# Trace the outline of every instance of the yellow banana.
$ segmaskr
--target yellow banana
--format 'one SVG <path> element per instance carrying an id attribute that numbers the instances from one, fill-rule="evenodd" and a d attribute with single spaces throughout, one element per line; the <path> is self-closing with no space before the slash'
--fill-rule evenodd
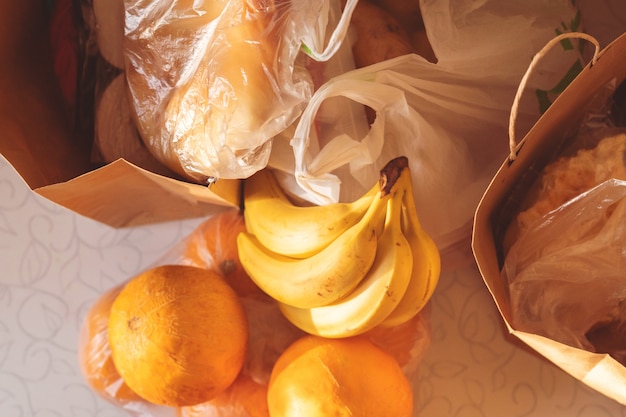
<path id="1" fill-rule="evenodd" d="M 293 204 L 286 195 L 272 172 L 266 168 L 244 181 L 244 215 L 247 231 L 256 236 L 260 244 L 273 252 L 292 257 L 305 258 L 318 252 L 359 221 L 372 203 L 374 196 L 380 188 L 377 183 L 358 200 L 350 203 L 339 203 L 317 206 L 298 206 Z"/>
<path id="2" fill-rule="evenodd" d="M 393 310 L 401 300 L 410 280 L 412 268 L 412 257 L 411 248 L 401 231 L 402 199 L 406 189 L 402 186 L 410 172 L 406 168 L 399 178 L 397 186 L 391 191 L 392 197 L 389 201 L 383 231 L 379 238 L 378 249 L 374 263 L 366 276 L 356 288 L 344 298 L 325 306 L 309 308 L 299 308 L 279 303 L 279 307 L 286 318 L 296 326 L 308 333 L 330 338 L 347 337 L 362 333 L 380 324 Z"/>
<path id="3" fill-rule="evenodd" d="M 270 251 L 251 233 L 243 232 L 238 235 L 237 243 L 240 262 L 253 281 L 266 293 L 282 303 L 302 308 L 309 308 L 330 303 L 344 296 L 354 289 L 368 272 L 375 258 L 378 244 L 377 237 L 383 224 L 385 211 L 390 195 L 379 190 L 364 216 L 354 225 L 340 235 L 322 250 L 307 258 L 293 258 Z"/>
<path id="4" fill-rule="evenodd" d="M 381 324 L 385 326 L 393 326 L 401 324 L 411 319 L 421 310 L 431 297 L 439 280 L 441 265 L 439 250 L 431 237 L 422 229 L 418 216 L 411 183 L 409 177 L 409 187 L 403 200 L 403 231 L 412 248 L 413 262 L 413 269 L 410 283 L 399 304 Z"/>

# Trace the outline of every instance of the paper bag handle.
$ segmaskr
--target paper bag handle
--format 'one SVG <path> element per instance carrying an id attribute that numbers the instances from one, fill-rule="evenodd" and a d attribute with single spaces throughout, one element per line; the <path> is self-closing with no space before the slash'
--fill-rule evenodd
<path id="1" fill-rule="evenodd" d="M 551 48 L 565 39 L 570 38 L 579 38 L 584 39 L 594 44 L 595 48 L 594 54 L 591 61 L 591 65 L 594 65 L 598 58 L 600 50 L 599 42 L 593 36 L 580 32 L 567 32 L 558 35 L 550 40 L 533 58 L 529 66 L 521 80 L 514 99 L 510 115 L 509 126 L 509 145 L 510 151 L 509 158 L 511 161 L 515 160 L 520 149 L 523 143 L 523 138 L 518 144 L 515 135 L 515 124 L 519 106 L 520 99 L 529 78 L 541 58 L 547 54 Z"/>

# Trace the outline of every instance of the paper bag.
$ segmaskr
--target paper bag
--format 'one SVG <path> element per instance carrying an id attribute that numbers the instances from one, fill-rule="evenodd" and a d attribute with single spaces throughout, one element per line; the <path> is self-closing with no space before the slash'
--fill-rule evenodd
<path id="1" fill-rule="evenodd" d="M 594 353 L 566 345 L 536 334 L 520 331 L 513 327 L 511 305 L 506 284 L 501 277 L 501 269 L 503 265 L 503 234 L 515 210 L 541 170 L 558 151 L 564 147 L 579 127 L 591 101 L 609 82 L 618 85 L 626 78 L 626 33 L 603 49 L 564 91 L 517 145 L 512 147 L 512 153 L 503 163 L 486 190 L 476 210 L 473 227 L 472 250 L 481 274 L 495 302 L 509 332 L 548 360 L 587 385 L 626 406 L 626 368 L 607 354 Z"/>
<path id="2" fill-rule="evenodd" d="M 221 178 L 207 186 L 186 181 L 151 158 L 130 116 L 131 110 L 126 95 L 123 53 L 124 1 L 63 0 L 60 4 L 72 3 L 76 35 L 74 51 L 78 65 L 76 98 L 66 110 L 60 90 L 49 94 L 57 82 L 53 59 L 50 55 L 49 31 L 69 28 L 58 26 L 48 28 L 43 8 L 31 0 L 16 6 L 0 6 L 0 11 L 5 11 L 0 22 L 24 21 L 21 26 L 0 33 L 0 56 L 6 56 L 2 42 L 6 39 L 7 51 L 25 46 L 21 53 L 25 58 L 17 67 L 13 61 L 8 86 L 16 83 L 15 100 L 6 102 L 8 111 L 0 116 L 0 127 L 10 121 L 10 127 L 0 130 L 0 152 L 13 166 L 35 192 L 77 213 L 115 227 L 126 227 L 207 216 L 240 204 L 240 180 Z M 324 79 L 353 65 L 345 59 L 346 46 L 336 52 L 347 29 L 347 20 L 341 26 L 342 30 L 334 30 L 338 11 L 329 9 L 329 3 L 339 8 L 339 1 L 326 2 L 324 16 L 332 20 L 327 30 L 333 35 L 326 46 L 323 34 L 321 21 L 303 39 L 309 54 L 318 59 L 328 59 L 327 65 L 317 65 L 318 76 Z M 29 76 L 39 82 L 32 84 L 32 101 L 19 95 L 21 84 L 29 83 Z M 32 107 L 35 102 L 37 113 L 24 118 L 15 111 L 27 106 Z M 19 36 L 29 33 L 27 45 Z M 46 76 L 32 74 L 35 68 Z M 44 132 L 51 140 L 42 141 Z M 72 114 L 73 122 L 64 119 Z M 4 102 L 0 97 L 0 111 Z M 62 122 L 62 128 L 54 129 Z"/>
<path id="3" fill-rule="evenodd" d="M 219 181 L 209 186 L 191 184 L 146 171 L 123 160 L 98 168 L 90 159 L 91 144 L 73 130 L 70 103 L 65 99 L 55 69 L 49 31 L 56 29 L 50 23 L 44 7 L 36 1 L 19 2 L 6 2 L 0 5 L 0 102 L 0 154 L 11 164 L 33 191 L 71 210 L 114 227 L 123 227 L 205 216 L 239 204 L 239 181 Z"/>

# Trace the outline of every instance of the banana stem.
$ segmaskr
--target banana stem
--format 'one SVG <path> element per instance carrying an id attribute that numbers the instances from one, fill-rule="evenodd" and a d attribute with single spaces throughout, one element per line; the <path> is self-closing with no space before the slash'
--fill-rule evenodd
<path id="1" fill-rule="evenodd" d="M 408 168 L 408 158 L 405 156 L 399 156 L 389 161 L 380 171 L 380 177 L 379 181 L 381 192 L 383 196 L 388 194 L 394 186 L 404 170 Z"/>

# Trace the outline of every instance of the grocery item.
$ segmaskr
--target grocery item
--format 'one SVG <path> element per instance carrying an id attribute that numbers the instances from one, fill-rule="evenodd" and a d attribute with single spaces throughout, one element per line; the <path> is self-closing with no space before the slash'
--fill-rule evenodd
<path id="1" fill-rule="evenodd" d="M 129 387 L 147 401 L 159 405 L 180 406 L 196 404 L 207 401 L 224 391 L 237 377 L 245 360 L 248 338 L 248 324 L 245 311 L 237 295 L 221 276 L 213 271 L 185 265 L 162 265 L 143 272 L 128 282 L 112 304 L 108 327 L 110 344 L 115 367 Z"/>
<path id="2" fill-rule="evenodd" d="M 626 176 L 626 134 L 623 128 L 593 128 L 583 127 L 571 140 L 572 151 L 565 150 L 554 160 L 545 166 L 524 198 L 520 212 L 515 214 L 505 234 L 504 249 L 506 254 L 502 270 L 503 278 L 507 280 L 513 313 L 512 318 L 518 328 L 547 336 L 566 344 L 595 352 L 609 353 L 619 361 L 626 363 L 620 329 L 626 321 L 626 315 L 621 307 L 624 303 L 623 293 L 622 250 L 624 234 L 621 225 L 624 214 L 623 187 Z"/>
<path id="3" fill-rule="evenodd" d="M 347 337 L 365 332 L 378 325 L 395 326 L 411 319 L 421 310 L 430 298 L 438 281 L 441 265 L 439 253 L 432 239 L 421 227 L 413 197 L 412 181 L 407 157 L 398 157 L 391 160 L 380 172 L 380 181 L 354 203 L 335 203 L 323 206 L 297 205 L 288 200 L 270 172 L 261 172 L 244 182 L 244 208 L 248 230 L 238 236 L 238 246 L 243 267 L 262 290 L 274 299 L 287 319 L 305 332 L 326 337 Z M 318 242 L 320 237 L 324 238 L 322 248 L 307 257 L 301 257 L 311 251 L 293 251 L 298 240 Z M 355 204 L 361 212 L 367 203 L 369 207 L 359 220 L 354 211 Z M 293 241 L 292 245 L 281 238 L 287 234 Z M 282 208 L 278 213 L 270 211 L 275 206 Z M 261 231 L 259 237 L 253 233 L 257 230 Z M 248 212 L 248 202 L 253 209 Z M 346 224 L 348 217 L 352 226 Z"/>
<path id="4" fill-rule="evenodd" d="M 502 276 L 507 283 L 512 312 L 511 317 L 513 325 L 523 331 L 536 334 L 578 349 L 605 355 L 626 366 L 626 345 L 624 337 L 624 327 L 626 323 L 626 304 L 624 274 L 624 251 L 626 208 L 626 181 L 610 179 L 576 197 L 531 225 L 512 246 L 504 261 Z"/>
<path id="5" fill-rule="evenodd" d="M 330 304 L 309 308 L 299 308 L 279 302 L 280 309 L 290 321 L 308 333 L 326 337 L 347 337 L 362 333 L 380 324 L 394 309 L 399 303 L 407 289 L 413 268 L 413 261 L 410 244 L 401 231 L 402 200 L 407 190 L 405 184 L 406 179 L 409 174 L 408 170 L 404 170 L 395 185 L 390 191 L 391 197 L 387 202 L 387 208 L 383 231 L 376 237 L 378 244 L 374 262 L 358 285 L 347 295 Z"/>
<path id="6" fill-rule="evenodd" d="M 237 238 L 238 234 L 247 230 L 245 219 L 240 209 L 229 209 L 213 215 L 200 224 L 186 239 L 180 251 L 172 261 L 183 264 L 214 270 L 221 274 L 228 283 L 240 297 L 253 296 L 263 293 L 258 286 L 252 281 L 241 265 L 237 248 Z"/>
<path id="7" fill-rule="evenodd" d="M 340 339 L 329 339 L 308 335 L 297 340 L 286 349 L 275 364 L 268 387 L 268 405 L 271 417 L 312 417 L 325 416 L 376 417 L 410 417 L 413 413 L 413 395 L 409 381 L 394 358 L 363 337 Z"/>
<path id="8" fill-rule="evenodd" d="M 295 162 L 291 170 L 297 185 L 292 193 L 316 204 L 353 200 L 362 194 L 377 177 L 379 169 L 392 157 L 398 154 L 409 156 L 412 166 L 416 202 L 424 228 L 433 238 L 445 259 L 444 266 L 452 270 L 463 263 L 472 264 L 469 246 L 474 209 L 507 150 L 506 141 L 497 139 L 506 136 L 511 105 L 521 76 L 534 52 L 557 32 L 581 30 L 576 5 L 566 0 L 554 2 L 532 1 L 499 2 L 495 0 L 463 3 L 437 0 L 419 2 L 426 34 L 436 57 L 436 63 L 419 54 L 407 54 L 343 73 L 329 80 L 313 94 L 296 125 L 291 141 Z M 528 129 L 539 114 L 540 106 L 554 98 L 555 91 L 568 83 L 582 65 L 578 44 L 564 44 L 561 54 L 543 63 L 528 88 L 534 90 L 520 106 L 519 129 Z M 324 104 L 338 100 L 357 102 L 377 113 L 369 130 L 353 132 L 340 126 L 320 132 L 317 125 L 317 115 Z M 274 166 L 287 170 L 288 165 L 276 162 Z"/>
<path id="9" fill-rule="evenodd" d="M 409 320 L 397 325 L 392 326 L 386 325 L 379 325 L 366 332 L 362 335 L 386 352 L 393 356 L 407 376 L 416 375 L 420 366 L 423 357 L 426 353 L 431 340 L 430 331 L 430 309 L 425 308 L 415 315 Z"/>
<path id="10" fill-rule="evenodd" d="M 384 195 L 379 189 L 367 211 L 359 221 L 319 251 L 306 258 L 296 258 L 268 250 L 250 233 L 241 233 L 238 237 L 238 245 L 240 260 L 245 269 L 258 286 L 275 299 L 289 305 L 305 308 L 327 304 L 348 294 L 363 278 L 374 261 L 377 249 L 376 231 L 382 225 L 385 208 L 390 195 Z M 327 218 L 318 218 L 321 228 Z M 293 216 L 292 221 L 297 224 L 298 218 Z M 290 224 L 286 224 L 283 230 L 288 230 Z"/>
<path id="11" fill-rule="evenodd" d="M 270 417 L 267 402 L 267 384 L 257 382 L 247 375 L 241 374 L 227 389 L 212 400 L 205 403 L 177 408 L 176 413 L 176 417 Z"/>
<path id="12" fill-rule="evenodd" d="M 247 339 L 245 357 L 235 379 L 210 399 L 198 403 L 164 408 L 162 403 L 155 403 L 156 398 L 146 399 L 128 389 L 133 396 L 131 400 L 120 400 L 104 395 L 124 410 L 142 417 L 171 416 L 170 411 L 174 410 L 176 417 L 268 417 L 267 392 L 272 371 L 278 359 L 293 342 L 307 334 L 292 323 L 283 315 L 276 301 L 256 287 L 238 263 L 236 255 L 236 235 L 246 230 L 242 212 L 235 209 L 211 215 L 157 263 L 170 268 L 174 265 L 184 268 L 201 269 L 214 277 L 220 276 L 235 289 L 247 319 Z M 414 374 L 430 340 L 427 316 L 421 311 L 400 325 L 377 326 L 363 333 L 363 337 L 394 359 L 407 377 Z M 109 325 L 108 315 L 100 315 L 98 333 L 92 331 L 93 339 L 110 346 L 106 333 Z M 108 363 L 112 370 L 111 382 L 107 384 L 109 393 L 121 385 L 128 386 L 118 371 L 114 367 L 109 349 Z M 190 323 L 202 323 L 207 317 L 202 309 L 196 307 L 184 315 Z M 200 351 L 216 349 L 214 341 L 194 333 Z M 112 289 L 103 296 L 111 304 L 124 285 Z M 179 316 L 170 312 L 162 312 L 164 321 L 172 323 Z M 191 306 L 193 297 L 178 294 L 177 299 Z M 127 350 L 136 345 L 131 338 L 126 338 L 124 344 Z M 396 214 L 394 222 L 404 222 L 404 215 Z M 134 301 L 136 306 L 141 304 L 140 296 L 135 296 Z M 105 373 L 98 371 L 91 372 L 99 378 Z M 84 325 L 94 329 L 92 323 L 86 321 Z M 107 362 L 91 362 L 102 367 Z M 147 384 L 150 390 L 155 391 L 154 384 Z M 194 332 L 203 332 L 198 324 Z M 145 361 L 149 364 L 154 364 L 154 358 Z M 99 355 L 91 355 L 92 359 L 100 359 Z"/>
<path id="13" fill-rule="evenodd" d="M 352 46 L 356 68 L 363 67 L 402 55 L 415 52 L 410 36 L 405 27 L 401 25 L 399 21 L 384 8 L 379 6 L 368 0 L 360 0 L 356 7 L 351 20 L 351 26 L 354 31 L 355 40 Z"/>
<path id="14" fill-rule="evenodd" d="M 380 325 L 393 327 L 404 323 L 417 315 L 431 298 L 437 286 L 441 270 L 441 258 L 438 248 L 430 235 L 426 233 L 420 223 L 413 195 L 412 180 L 409 176 L 407 190 L 402 201 L 403 205 L 402 220 L 402 232 L 410 244 L 413 268 L 407 289 L 398 304 Z"/>
<path id="15" fill-rule="evenodd" d="M 318 252 L 355 224 L 359 222 L 371 205 L 379 186 L 376 184 L 360 198 L 350 203 L 339 203 L 327 205 L 296 205 L 283 191 L 272 170 L 264 169 L 244 181 L 243 199 L 245 208 L 244 213 L 247 231 L 256 237 L 260 244 L 271 251 L 295 258 L 305 258 Z"/>
<path id="16" fill-rule="evenodd" d="M 108 335 L 108 326 L 111 307 L 115 299 L 122 290 L 123 285 L 118 285 L 103 293 L 91 306 L 83 320 L 80 330 L 78 352 L 78 358 L 81 371 L 88 385 L 103 398 L 117 404 L 124 404 L 130 402 L 143 401 L 123 380 L 114 365 Z"/>
<path id="17" fill-rule="evenodd" d="M 592 143 L 570 155 L 563 155 L 543 168 L 540 176 L 522 204 L 522 209 L 512 221 L 507 230 L 504 243 L 506 249 L 535 222 L 548 213 L 603 182 L 612 178 L 626 180 L 626 165 L 625 161 L 626 147 L 626 134 L 623 129 L 613 130 L 602 129 L 594 134 L 600 138 L 587 135 Z M 584 142 L 584 137 L 573 142 Z"/>
<path id="18" fill-rule="evenodd" d="M 620 36 L 603 49 L 594 37 L 582 33 L 565 33 L 551 39 L 542 52 L 550 46 L 560 46 L 567 37 L 583 37 L 595 46 L 595 53 L 589 62 L 522 139 L 511 133 L 509 137 L 510 153 L 492 179 L 476 211 L 472 247 L 478 267 L 509 333 L 571 376 L 576 381 L 590 387 L 620 404 L 626 404 L 623 334 L 624 310 L 624 217 L 626 182 L 618 179 L 609 179 L 585 191 L 585 184 L 598 173 L 602 175 L 620 165 L 623 155 L 618 146 L 606 155 L 608 162 L 593 159 L 601 155 L 592 149 L 619 130 L 619 118 L 612 113 L 621 100 L 617 92 L 624 79 L 626 37 Z M 534 205 L 548 210 L 543 216 L 530 221 L 522 233 L 517 224 L 507 231 L 510 221 L 517 223 L 516 216 Z M 566 199 L 559 205 L 549 209 L 549 199 L 540 197 L 545 169 L 553 172 L 546 191 L 557 205 L 559 199 Z M 570 198 L 566 195 L 579 187 L 581 194 Z M 529 210 L 528 221 L 540 211 Z M 506 231 L 510 240 L 502 242 Z M 557 183 L 559 189 L 550 189 Z"/>
<path id="19" fill-rule="evenodd" d="M 156 160 L 147 148 L 141 138 L 134 123 L 127 95 L 126 79 L 123 73 L 120 73 L 107 85 L 97 101 L 94 119 L 94 144 L 101 159 L 104 163 L 111 163 L 121 158 L 143 169 L 169 177 L 176 177 L 175 173 Z"/>
<path id="20" fill-rule="evenodd" d="M 340 14 L 336 28 L 330 27 L 330 1 L 316 2 L 287 0 L 251 2 L 242 0 L 217 1 L 200 3 L 187 0 L 157 1 L 124 0 L 125 26 L 124 39 L 125 69 L 134 116 L 141 136 L 157 159 L 188 180 L 203 184 L 220 178 L 235 179 L 246 178 L 266 166 L 271 150 L 271 139 L 291 125 L 298 117 L 313 88 L 312 77 L 305 64 L 305 55 L 320 61 L 329 60 L 341 45 L 355 1 L 349 0 Z"/>

